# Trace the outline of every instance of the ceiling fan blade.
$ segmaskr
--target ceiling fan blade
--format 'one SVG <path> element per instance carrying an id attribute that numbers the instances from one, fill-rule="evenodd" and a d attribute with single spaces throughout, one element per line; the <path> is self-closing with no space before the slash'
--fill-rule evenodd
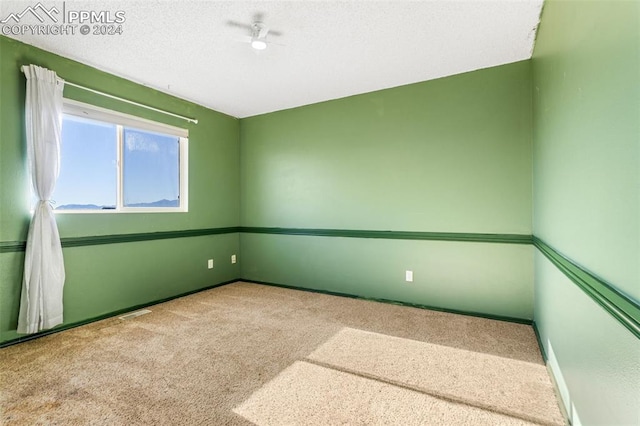
<path id="1" fill-rule="evenodd" d="M 270 40 L 266 40 L 266 43 L 269 45 L 286 46 L 286 44 L 285 44 L 274 42 Z"/>
<path id="2" fill-rule="evenodd" d="M 250 25 L 230 20 L 226 22 L 227 27 L 228 26 L 246 29 L 247 30 L 252 30 L 252 26 Z"/>
<path id="3" fill-rule="evenodd" d="M 262 22 L 264 17 L 264 13 L 262 12 L 256 12 L 253 16 L 253 22 Z"/>
<path id="4" fill-rule="evenodd" d="M 279 31 L 275 31 L 271 29 L 263 24 L 259 24 L 261 25 L 258 36 L 260 38 L 264 38 L 268 35 L 275 36 L 282 36 L 283 33 Z"/>

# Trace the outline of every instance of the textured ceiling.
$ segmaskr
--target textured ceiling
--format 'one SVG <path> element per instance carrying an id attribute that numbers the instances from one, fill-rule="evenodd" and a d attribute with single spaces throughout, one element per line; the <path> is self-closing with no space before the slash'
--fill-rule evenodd
<path id="1" fill-rule="evenodd" d="M 446 76 L 530 58 L 543 0 L 431 1 L 148 1 L 41 1 L 46 8 L 56 6 L 59 10 L 124 11 L 126 20 L 122 25 L 123 35 L 33 35 L 28 33 L 11 37 L 236 117 L 245 117 L 317 102 Z M 250 24 L 257 13 L 272 30 L 280 31 L 281 35 L 267 37 L 275 43 L 263 51 L 256 51 L 241 41 L 250 33 L 241 27 L 229 25 L 229 21 Z M 0 20 L 38 1 L 1 1 Z M 38 23 L 33 16 L 26 14 L 19 23 Z"/>

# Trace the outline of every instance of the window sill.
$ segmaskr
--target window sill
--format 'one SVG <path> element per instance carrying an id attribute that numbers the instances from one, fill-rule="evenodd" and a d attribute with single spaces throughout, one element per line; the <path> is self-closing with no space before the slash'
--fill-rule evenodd
<path id="1" fill-rule="evenodd" d="M 113 209 L 91 210 L 54 210 L 54 213 L 63 215 L 70 214 L 111 214 L 134 213 L 187 213 L 189 209 L 177 208 L 164 208 L 160 209 L 140 208 L 126 208 L 119 210 Z"/>

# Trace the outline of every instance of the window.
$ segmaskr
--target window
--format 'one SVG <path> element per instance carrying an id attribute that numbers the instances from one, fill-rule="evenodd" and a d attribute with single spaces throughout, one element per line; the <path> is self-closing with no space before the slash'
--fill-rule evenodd
<path id="1" fill-rule="evenodd" d="M 187 212 L 187 176 L 188 134 L 186 130 L 95 107 L 65 99 L 63 120 L 60 173 L 52 199 L 56 212 Z"/>

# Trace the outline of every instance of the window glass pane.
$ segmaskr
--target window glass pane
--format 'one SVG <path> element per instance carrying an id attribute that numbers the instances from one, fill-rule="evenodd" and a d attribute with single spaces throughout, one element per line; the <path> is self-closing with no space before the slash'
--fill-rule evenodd
<path id="1" fill-rule="evenodd" d="M 61 163 L 60 172 L 52 198 L 55 203 L 54 208 L 58 210 L 70 209 L 81 210 L 113 209 L 116 205 L 117 167 L 117 126 L 112 124 L 93 121 L 70 115 L 65 115 L 63 121 L 61 151 Z"/>
<path id="2" fill-rule="evenodd" d="M 179 207 L 179 137 L 128 128 L 124 128 L 123 158 L 123 195 L 125 207 Z"/>

